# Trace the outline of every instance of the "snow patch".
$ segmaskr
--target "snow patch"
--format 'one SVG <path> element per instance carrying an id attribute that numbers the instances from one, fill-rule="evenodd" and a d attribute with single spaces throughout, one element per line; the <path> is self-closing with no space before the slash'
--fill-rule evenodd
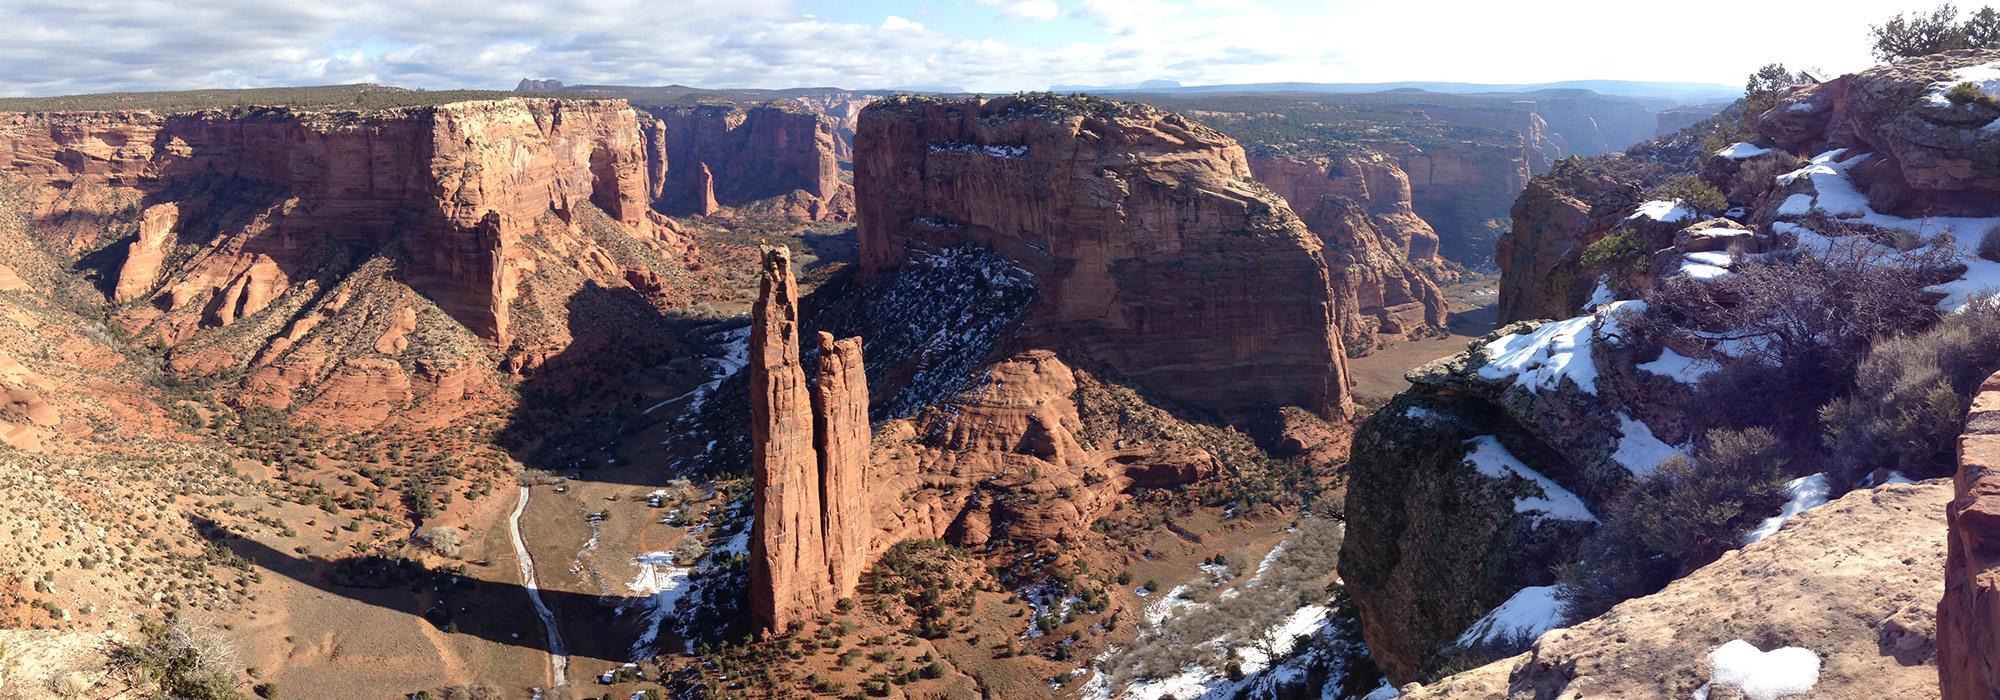
<path id="1" fill-rule="evenodd" d="M 1679 450 L 1659 440 L 1646 424 L 1625 414 L 1618 414 L 1621 436 L 1611 458 L 1635 476 L 1643 477 L 1669 458 L 1681 454 Z"/>
<path id="2" fill-rule="evenodd" d="M 1697 385 L 1707 376 L 1720 369 L 1719 365 L 1710 360 L 1696 359 L 1682 355 L 1670 348 L 1663 348 L 1658 359 L 1636 365 L 1640 370 L 1653 374 L 1663 376 L 1688 385 Z"/>
<path id="3" fill-rule="evenodd" d="M 1742 160 L 1757 157 L 1771 153 L 1773 149 L 1757 146 L 1747 142 L 1739 142 L 1715 152 L 1717 156 L 1733 160 Z"/>
<path id="4" fill-rule="evenodd" d="M 1515 384 L 1531 391 L 1555 390 L 1566 377 L 1586 393 L 1597 394 L 1595 384 L 1598 374 L 1593 362 L 1590 345 L 1595 317 L 1587 315 L 1543 324 L 1527 334 L 1510 334 L 1487 344 L 1483 350 L 1489 361 L 1477 371 L 1482 378 L 1496 381 L 1514 377 Z"/>
<path id="5" fill-rule="evenodd" d="M 1713 667 L 1710 684 L 1704 686 L 1696 694 L 1696 698 L 1707 698 L 1711 685 L 1738 687 L 1747 700 L 1775 700 L 1782 697 L 1808 693 L 1817 685 L 1822 660 L 1812 650 L 1799 647 L 1786 647 L 1766 652 L 1747 642 L 1739 639 L 1727 643 L 1709 653 L 1709 658 Z"/>
<path id="6" fill-rule="evenodd" d="M 1535 639 L 1546 632 L 1564 626 L 1562 605 L 1556 596 L 1556 586 L 1533 586 L 1524 588 L 1469 627 L 1456 641 L 1457 646 L 1470 647 L 1507 642 L 1517 638 Z"/>
<path id="7" fill-rule="evenodd" d="M 1541 517 L 1559 520 L 1594 522 L 1598 520 L 1579 497 L 1525 464 L 1509 452 L 1494 436 L 1486 435 L 1469 439 L 1464 443 L 1472 449 L 1464 456 L 1462 463 L 1473 468 L 1484 476 L 1505 481 L 1512 477 L 1528 481 L 1540 489 L 1542 496 L 1519 497 L 1515 498 L 1515 512 L 1536 515 L 1538 523 Z"/>
<path id="8" fill-rule="evenodd" d="M 1671 223 L 1695 219 L 1698 215 L 1696 211 L 1679 200 L 1668 201 L 1662 200 L 1654 200 L 1640 205 L 1636 212 L 1626 219 L 1631 220 L 1643 218 L 1666 223 Z"/>
<path id="9" fill-rule="evenodd" d="M 1578 311 L 1585 313 L 1592 313 L 1602 306 L 1616 301 L 1616 293 L 1608 286 L 1608 276 L 1602 274 L 1598 279 L 1595 287 L 1589 298 Z"/>
<path id="10" fill-rule="evenodd" d="M 1755 529 L 1744 536 L 1743 544 L 1748 545 L 1762 540 L 1779 531 L 1786 522 L 1804 512 L 1828 502 L 1831 491 L 1826 473 L 1819 473 L 1795 479 L 1787 483 L 1786 490 L 1790 497 L 1779 515 L 1766 519 Z"/>

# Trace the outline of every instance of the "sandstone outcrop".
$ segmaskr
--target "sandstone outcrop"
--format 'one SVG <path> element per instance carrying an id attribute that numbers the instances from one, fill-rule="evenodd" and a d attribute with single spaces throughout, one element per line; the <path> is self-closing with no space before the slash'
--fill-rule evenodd
<path id="1" fill-rule="evenodd" d="M 814 432 L 822 494 L 826 557 L 835 599 L 852 596 L 857 589 L 862 571 L 870 561 L 873 524 L 866 480 L 872 441 L 869 417 L 869 396 L 860 337 L 836 340 L 832 334 L 823 331 L 818 334 L 819 364 L 814 402 Z"/>
<path id="2" fill-rule="evenodd" d="M 1194 445 L 1177 444 L 1168 449 L 1135 446 L 1122 449 L 1093 449 L 1078 436 L 1083 429 L 1076 398 L 1080 377 L 1052 351 L 1025 350 L 990 366 L 978 383 L 944 402 L 949 408 L 924 421 L 906 419 L 893 422 L 883 429 L 892 447 L 877 460 L 884 465 L 878 495 L 903 494 L 905 498 L 883 502 L 876 512 L 882 542 L 939 538 L 975 548 L 1000 543 L 1031 546 L 1044 542 L 1076 542 L 1088 535 L 1092 523 L 1126 499 L 1125 492 L 1135 488 L 1168 488 L 1195 483 L 1221 469 L 1213 457 Z"/>
<path id="3" fill-rule="evenodd" d="M 1041 294 L 1025 335 L 1053 339 L 1167 397 L 1237 420 L 1281 406 L 1297 405 L 1325 416 L 1343 416 L 1350 406 L 1329 271 L 1321 243 L 1278 197 L 1252 179 L 1244 153 L 1233 139 L 1179 116 L 1147 107 L 1083 98 L 1004 98 L 988 101 L 899 97 L 873 103 L 862 113 L 855 165 L 863 274 L 884 275 L 902 266 L 913 250 L 970 243 L 996 251 L 1035 274 Z"/>
<path id="4" fill-rule="evenodd" d="M 652 118 L 640 124 L 649 131 L 645 143 L 658 150 L 647 155 L 660 173 L 653 206 L 672 215 L 710 215 L 768 200 L 799 195 L 784 202 L 781 211 L 790 218 L 807 221 L 844 221 L 852 215 L 852 187 L 842 179 L 833 122 L 794 103 L 781 101 L 747 108 L 724 104 L 644 108 Z"/>
<path id="5" fill-rule="evenodd" d="M 2000 107 L 1993 106 L 1991 88 L 1986 89 L 1987 100 L 1950 98 L 1946 93 L 2000 63 L 2000 50 L 1959 50 L 1895 62 L 1821 84 L 1796 89 L 1758 119 L 1759 132 L 1768 142 L 1809 157 L 1824 149 L 1841 148 L 1875 153 L 1876 162 L 1854 174 L 1858 185 L 1876 210 L 1929 215 L 2000 215 L 2000 204 L 1990 194 L 2000 188 L 2000 131 L 1988 126 L 2000 121 Z"/>
<path id="6" fill-rule="evenodd" d="M 1639 202 L 1643 192 L 1636 186 L 1581 166 L 1561 166 L 1528 182 L 1511 209 L 1512 227 L 1499 239 L 1494 258 L 1503 275 L 1498 297 L 1500 322 L 1573 316 L 1590 293 L 1595 280 L 1581 269 L 1580 258 L 1586 246 L 1611 232 Z"/>
<path id="7" fill-rule="evenodd" d="M 835 342 L 830 335 L 822 336 L 818 391 L 808 392 L 800 342 L 800 315 L 796 283 L 786 248 L 764 248 L 760 294 L 752 314 L 749 368 L 754 519 L 750 545 L 751 616 L 758 630 L 782 631 L 832 609 L 839 599 L 852 596 L 870 553 L 868 535 L 874 531 L 866 495 L 869 436 L 866 384 L 858 337 Z"/>
<path id="8" fill-rule="evenodd" d="M 1715 680 L 1708 654 L 1732 640 L 1743 640 L 1768 653 L 1784 646 L 1808 649 L 1820 659 L 1816 681 L 1803 697 L 1849 700 L 1938 697 L 1934 671 L 1950 634 L 1929 609 L 1940 588 L 1947 537 L 1941 519 L 1951 489 L 1940 481 L 1859 490 L 1802 514 L 1770 538 L 1730 553 L 1654 594 L 1624 602 L 1597 619 L 1543 634 L 1526 653 L 1452 676 L 1402 696 L 1411 700 L 1482 698 L 1522 700 L 1579 697 L 1650 698 L 1743 697 L 1741 689 Z M 1992 697 L 1989 689 L 1976 694 L 1945 697 Z"/>
<path id="9" fill-rule="evenodd" d="M 1947 700 L 1989 699 L 2000 693 L 2000 375 L 1987 379 L 1975 398 L 1958 446 L 1959 466 L 1947 515 L 1949 528 L 1948 553 L 1944 568 L 1944 594 L 1938 606 L 1938 669 L 1942 695 Z"/>
<path id="10" fill-rule="evenodd" d="M 1378 154 L 1349 156 L 1287 157 L 1270 154 L 1250 158 L 1253 175 L 1283 197 L 1322 242 L 1329 263 L 1345 348 L 1354 354 L 1370 350 L 1384 338 L 1403 338 L 1443 329 L 1449 308 L 1433 276 L 1440 270 L 1437 233 L 1411 209 L 1409 180 L 1395 162 Z"/>

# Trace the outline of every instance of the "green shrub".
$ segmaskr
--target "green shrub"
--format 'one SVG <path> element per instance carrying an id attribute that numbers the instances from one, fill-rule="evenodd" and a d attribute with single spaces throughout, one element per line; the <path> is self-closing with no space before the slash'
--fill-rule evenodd
<path id="1" fill-rule="evenodd" d="M 1870 29 L 1874 55 L 1884 61 L 1923 56 L 1955 49 L 2000 47 L 2000 14 L 1985 6 L 1961 23 L 1955 6 L 1946 2 L 1927 14 L 1922 13 L 1898 14 L 1881 25 L 1872 25 Z"/>
<path id="2" fill-rule="evenodd" d="M 1606 521 L 1582 546 L 1582 562 L 1563 566 L 1558 573 L 1558 594 L 1571 621 L 1592 618 L 1626 599 L 1656 592 L 1677 577 L 1706 564 L 1738 544 L 1742 532 L 1782 505 L 1786 462 L 1780 441 L 1769 429 L 1753 428 L 1745 430 L 1716 429 L 1705 434 L 1693 460 L 1678 456 L 1665 461 L 1612 503 Z"/>
<path id="3" fill-rule="evenodd" d="M 1858 366 L 1853 389 L 1846 396 L 1828 403 L 1820 411 L 1826 450 L 1835 484 L 1843 486 L 1859 482 L 1868 473 L 1879 468 L 1893 468 L 1917 479 L 1950 475 L 1954 464 L 1953 449 L 1973 393 L 1984 378 L 2000 368 L 2000 304 L 1984 300 L 1946 317 L 1931 330 L 1878 341 Z"/>
<path id="4" fill-rule="evenodd" d="M 1651 256 L 1656 251 L 1648 236 L 1634 228 L 1619 228 L 1587 246 L 1580 260 L 1582 268 L 1588 273 L 1608 273 L 1613 281 L 1618 281 L 1627 276 L 1642 273 L 1650 266 Z"/>
<path id="5" fill-rule="evenodd" d="M 1678 201 L 1692 208 L 1698 213 L 1705 216 L 1717 215 L 1729 208 L 1728 200 L 1720 191 L 1697 176 L 1684 174 L 1675 176 L 1648 193 L 1649 197 L 1659 200 Z"/>

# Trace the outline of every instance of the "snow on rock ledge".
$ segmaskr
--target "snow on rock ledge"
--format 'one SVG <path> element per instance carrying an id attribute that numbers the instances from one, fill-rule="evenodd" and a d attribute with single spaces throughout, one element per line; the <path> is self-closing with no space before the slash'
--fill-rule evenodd
<path id="1" fill-rule="evenodd" d="M 1629 601 L 1598 618 L 1544 634 L 1527 653 L 1449 677 L 1404 695 L 1412 700 L 1532 697 L 1692 698 L 1706 684 L 1717 696 L 1751 689 L 1737 684 L 1722 692 L 1725 676 L 1711 664 L 1710 655 L 1726 639 L 1754 640 L 1765 648 L 1807 648 L 1819 663 L 1808 697 L 1824 700 L 1938 697 L 1934 608 L 1943 588 L 1945 544 L 1944 506 L 1951 497 L 1950 483 L 1935 480 L 1915 485 L 1895 485 L 1856 491 L 1805 514 L 1758 546 L 1735 551 L 1673 583 L 1659 593 Z M 1804 656 L 1763 654 L 1760 671 L 1789 664 L 1790 678 L 1804 677 Z M 1734 655 L 1724 657 L 1724 670 L 1736 668 Z"/>

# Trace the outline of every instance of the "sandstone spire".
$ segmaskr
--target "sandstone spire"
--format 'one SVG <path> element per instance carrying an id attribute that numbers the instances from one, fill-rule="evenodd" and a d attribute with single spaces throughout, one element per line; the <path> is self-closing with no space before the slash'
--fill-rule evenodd
<path id="1" fill-rule="evenodd" d="M 822 331 L 817 335 L 820 354 L 814 409 L 815 444 L 819 461 L 827 562 L 835 599 L 853 596 L 866 560 L 873 523 L 864 490 L 871 438 L 868 413 L 869 403 L 860 337 L 835 340 L 833 335 Z"/>
<path id="2" fill-rule="evenodd" d="M 761 629 L 780 630 L 831 605 L 823 536 L 822 507 L 810 401 L 800 358 L 797 292 L 787 249 L 766 247 L 762 252 L 762 286 L 753 314 L 750 354 L 752 469 L 755 520 L 750 544 L 751 610 L 754 623 Z"/>
<path id="3" fill-rule="evenodd" d="M 833 609 L 835 602 L 854 593 L 868 558 L 872 528 L 865 478 L 871 440 L 861 338 L 838 340 L 823 331 L 818 336 L 820 359 L 817 390 L 809 395 L 801 362 L 797 290 L 786 248 L 764 248 L 760 297 L 752 312 L 751 363 L 754 522 L 751 543 L 750 599 L 753 621 L 760 630 L 779 631 Z"/>

